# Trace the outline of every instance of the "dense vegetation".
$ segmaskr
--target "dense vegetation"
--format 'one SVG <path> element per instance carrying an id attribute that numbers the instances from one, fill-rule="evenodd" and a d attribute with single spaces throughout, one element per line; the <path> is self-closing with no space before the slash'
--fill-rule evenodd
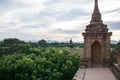
<path id="1" fill-rule="evenodd" d="M 114 45 L 113 49 L 112 47 L 111 56 L 111 63 L 117 63 L 117 59 L 120 58 L 120 42 L 117 43 L 119 44 Z"/>
<path id="2" fill-rule="evenodd" d="M 67 51 L 64 49 L 54 47 L 54 48 L 49 46 L 54 46 L 51 44 L 46 44 L 48 43 L 44 40 L 41 40 L 37 42 L 39 43 L 34 43 L 28 42 L 30 43 L 26 43 L 23 41 L 18 40 L 20 39 L 13 39 L 9 38 L 11 39 L 6 39 L 1 42 L 0 47 L 0 52 L 1 56 L 0 59 L 0 80 L 71 80 L 79 66 L 79 65 L 82 60 L 82 59 L 79 55 L 75 54 L 71 54 Z"/>
<path id="3" fill-rule="evenodd" d="M 60 49 L 65 48 L 69 48 L 69 43 L 63 43 L 65 42 L 60 43 L 58 42 L 48 43 L 44 40 L 43 39 L 38 41 L 39 42 L 25 42 L 15 38 L 6 38 L 8 39 L 4 39 L 4 40 L 0 42 L 0 55 L 10 54 L 17 53 L 21 53 L 21 51 L 26 50 L 26 53 L 30 53 L 27 51 L 27 49 L 32 48 L 36 48 L 43 49 L 51 47 L 54 48 L 62 48 Z M 75 46 L 73 47 L 83 48 L 83 44 L 77 43 L 72 44 Z"/>

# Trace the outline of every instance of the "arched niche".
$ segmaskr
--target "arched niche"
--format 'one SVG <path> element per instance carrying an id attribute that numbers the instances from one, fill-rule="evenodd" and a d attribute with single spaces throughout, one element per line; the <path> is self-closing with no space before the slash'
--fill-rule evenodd
<path id="1" fill-rule="evenodd" d="M 91 61 L 92 65 L 101 65 L 102 63 L 102 47 L 99 41 L 96 41 L 92 44 L 91 49 Z"/>

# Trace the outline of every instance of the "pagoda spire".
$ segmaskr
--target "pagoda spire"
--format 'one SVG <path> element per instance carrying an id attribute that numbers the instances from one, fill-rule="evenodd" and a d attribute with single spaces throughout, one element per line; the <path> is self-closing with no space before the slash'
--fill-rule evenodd
<path id="1" fill-rule="evenodd" d="M 98 0 L 94 0 L 95 4 L 94 5 L 94 9 L 90 23 L 102 23 L 101 14 L 99 10 L 98 4 Z"/>

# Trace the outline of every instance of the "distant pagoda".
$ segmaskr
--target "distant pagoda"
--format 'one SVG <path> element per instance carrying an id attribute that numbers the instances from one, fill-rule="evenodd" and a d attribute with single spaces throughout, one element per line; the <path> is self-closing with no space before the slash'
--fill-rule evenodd
<path id="1" fill-rule="evenodd" d="M 70 39 L 68 46 L 68 47 L 73 48 L 74 46 L 72 39 Z"/>

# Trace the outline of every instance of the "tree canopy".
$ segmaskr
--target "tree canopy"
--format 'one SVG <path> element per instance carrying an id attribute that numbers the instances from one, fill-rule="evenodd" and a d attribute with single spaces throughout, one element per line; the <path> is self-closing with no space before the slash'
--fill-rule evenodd
<path id="1" fill-rule="evenodd" d="M 71 80 L 74 75 L 76 71 L 79 66 L 80 61 L 81 63 L 82 58 L 78 55 L 74 54 L 70 54 L 66 51 L 65 50 L 61 51 L 59 50 L 49 49 L 44 52 L 43 51 L 43 50 L 38 49 L 34 49 L 32 53 L 30 54 L 18 54 L 6 55 L 0 58 L 0 80 Z"/>

